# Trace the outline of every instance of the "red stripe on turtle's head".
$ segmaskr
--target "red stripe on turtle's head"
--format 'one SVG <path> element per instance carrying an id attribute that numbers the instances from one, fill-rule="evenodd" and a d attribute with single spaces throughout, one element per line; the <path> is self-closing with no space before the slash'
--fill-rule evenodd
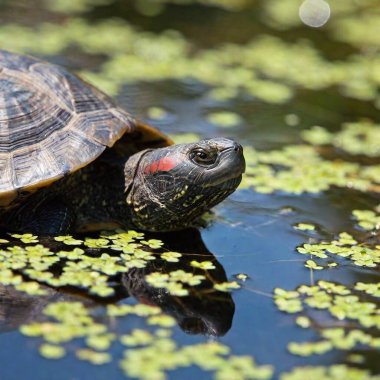
<path id="1" fill-rule="evenodd" d="M 144 174 L 152 174 L 158 172 L 162 172 L 169 171 L 176 167 L 180 162 L 179 158 L 175 156 L 165 156 L 153 162 L 147 166 L 146 166 L 144 170 Z"/>

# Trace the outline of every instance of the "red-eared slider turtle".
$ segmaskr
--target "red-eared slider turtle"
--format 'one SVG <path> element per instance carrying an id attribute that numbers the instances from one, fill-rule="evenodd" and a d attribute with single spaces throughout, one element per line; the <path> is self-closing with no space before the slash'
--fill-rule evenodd
<path id="1" fill-rule="evenodd" d="M 173 145 L 170 139 L 157 130 L 138 122 L 125 111 L 118 107 L 104 94 L 61 67 L 32 58 L 0 50 L 0 205 L 2 225 L 9 230 L 28 231 L 43 234 L 55 234 L 104 226 L 115 225 L 153 231 L 179 230 L 191 225 L 197 217 L 221 201 L 235 190 L 239 183 L 245 166 L 241 146 L 232 140 L 221 138 L 203 140 L 197 143 Z"/>

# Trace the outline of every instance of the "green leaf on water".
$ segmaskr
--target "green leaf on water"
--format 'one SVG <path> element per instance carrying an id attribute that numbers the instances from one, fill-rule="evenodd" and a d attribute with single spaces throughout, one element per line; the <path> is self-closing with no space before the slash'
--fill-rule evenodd
<path id="1" fill-rule="evenodd" d="M 48 344 L 42 344 L 39 349 L 40 354 L 44 357 L 48 359 L 59 359 L 65 356 L 66 352 L 64 348 L 60 346 L 56 345 Z"/>
<path id="2" fill-rule="evenodd" d="M 112 361 L 112 356 L 108 353 L 102 352 L 98 352 L 88 349 L 80 349 L 76 351 L 76 357 L 81 360 L 90 362 L 91 364 L 96 365 L 101 365 L 106 364 Z"/>

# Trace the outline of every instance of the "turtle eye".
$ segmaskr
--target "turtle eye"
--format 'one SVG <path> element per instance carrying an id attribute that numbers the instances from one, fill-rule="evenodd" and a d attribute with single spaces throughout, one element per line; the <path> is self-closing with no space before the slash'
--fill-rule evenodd
<path id="1" fill-rule="evenodd" d="M 195 163 L 199 165 L 211 165 L 215 163 L 217 155 L 213 152 L 205 151 L 206 150 L 199 148 L 195 148 L 190 154 L 190 159 Z"/>

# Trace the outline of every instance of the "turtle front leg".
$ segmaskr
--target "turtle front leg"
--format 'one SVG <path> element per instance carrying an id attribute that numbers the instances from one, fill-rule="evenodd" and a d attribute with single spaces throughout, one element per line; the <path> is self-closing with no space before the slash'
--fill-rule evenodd
<path id="1" fill-rule="evenodd" d="M 11 214 L 7 222 L 7 228 L 21 232 L 27 232 L 42 236 L 57 235 L 68 233 L 73 228 L 75 221 L 75 214 L 70 206 L 69 206 L 60 199 L 55 198 L 53 199 L 45 200 L 37 204 L 31 200 Z"/>

